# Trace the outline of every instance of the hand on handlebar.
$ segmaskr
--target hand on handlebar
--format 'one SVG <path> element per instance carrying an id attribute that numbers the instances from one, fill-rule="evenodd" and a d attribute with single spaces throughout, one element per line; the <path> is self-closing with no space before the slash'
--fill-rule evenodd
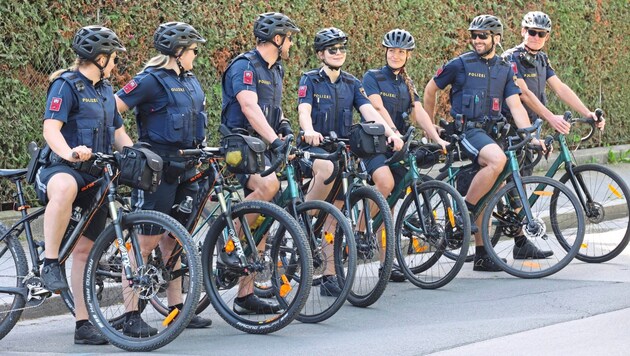
<path id="1" fill-rule="evenodd" d="M 92 158 L 92 150 L 89 148 L 83 145 L 80 146 L 74 147 L 71 152 L 70 157 L 66 158 L 67 161 L 73 162 L 86 161 Z"/>
<path id="2" fill-rule="evenodd" d="M 312 130 L 306 130 L 304 133 L 304 139 L 308 145 L 313 146 L 319 146 L 320 144 L 324 139 L 324 137 L 319 132 Z"/>
<path id="3" fill-rule="evenodd" d="M 549 123 L 553 128 L 554 129 L 562 134 L 567 134 L 570 132 L 571 124 L 567 121 L 566 121 L 562 115 L 554 115 L 546 121 L 550 122 Z"/>
<path id="4" fill-rule="evenodd" d="M 535 137 L 531 139 L 530 144 L 533 145 L 540 146 L 542 149 L 542 154 L 545 155 L 547 154 L 547 148 L 544 142 Z M 550 152 L 553 150 L 553 146 L 552 145 Z"/>
<path id="5" fill-rule="evenodd" d="M 587 118 L 590 118 L 594 120 L 595 122 L 596 127 L 601 131 L 603 131 L 605 126 L 605 120 L 602 115 L 599 119 L 595 112 L 590 112 L 587 116 Z"/>
<path id="6" fill-rule="evenodd" d="M 404 143 L 400 136 L 396 134 L 397 135 L 393 135 L 388 138 L 388 143 L 393 144 L 393 149 L 394 151 L 398 151 L 402 149 L 404 145 Z"/>
<path id="7" fill-rule="evenodd" d="M 450 145 L 450 142 L 444 140 L 440 138 L 437 140 L 437 144 L 439 144 L 442 148 L 443 153 L 446 154 L 448 151 L 447 147 Z"/>

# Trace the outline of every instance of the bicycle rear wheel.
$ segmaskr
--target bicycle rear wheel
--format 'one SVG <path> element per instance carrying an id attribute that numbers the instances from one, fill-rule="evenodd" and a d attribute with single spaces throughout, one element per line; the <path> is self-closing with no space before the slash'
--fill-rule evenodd
<path id="1" fill-rule="evenodd" d="M 354 306 L 365 307 L 370 306 L 378 300 L 386 288 L 391 272 L 395 253 L 394 248 L 395 241 L 394 226 L 389 206 L 384 197 L 372 186 L 362 186 L 350 192 L 350 206 L 342 209 L 348 216 L 354 216 L 355 225 L 353 229 L 357 247 L 357 273 L 348 299 Z M 381 220 L 382 222 L 379 226 L 375 225 L 374 220 Z"/>
<path id="2" fill-rule="evenodd" d="M 571 181 L 569 173 L 565 173 L 558 181 L 564 184 L 585 203 L 585 216 L 586 230 L 584 239 L 576 258 L 582 261 L 592 263 L 600 263 L 608 261 L 619 255 L 627 246 L 630 239 L 630 202 L 628 198 L 630 194 L 630 190 L 627 185 L 619 175 L 605 166 L 594 164 L 585 164 L 573 167 L 573 171 L 576 177 L 577 186 Z M 552 205 L 552 211 L 556 211 L 556 207 Z"/>
<path id="3" fill-rule="evenodd" d="M 114 225 L 110 225 L 99 235 L 89 256 L 86 267 L 84 290 L 86 303 L 91 322 L 98 327 L 111 344 L 128 351 L 149 351 L 157 349 L 167 344 L 177 337 L 186 327 L 193 316 L 198 303 L 201 286 L 200 264 L 197 252 L 189 234 L 176 220 L 169 216 L 155 211 L 138 211 L 122 215 L 120 225 L 126 248 L 132 258 L 130 262 L 134 277 L 133 284 L 128 288 L 121 277 L 123 269 L 122 261 Z M 188 282 L 180 300 L 183 307 L 179 310 L 175 310 L 166 317 L 153 308 L 148 306 L 151 299 L 166 289 L 169 283 L 179 283 L 180 274 L 173 263 L 167 263 L 151 254 L 146 262 L 142 260 L 141 252 L 131 246 L 139 244 L 139 234 L 148 235 L 158 235 L 163 233 L 174 240 L 174 247 L 168 251 L 161 251 L 162 255 L 174 256 L 180 253 L 187 255 L 187 270 Z M 126 313 L 135 309 L 140 315 L 141 319 L 153 329 L 149 332 L 133 334 L 125 328 Z M 102 287 L 97 284 L 98 280 L 103 282 Z M 180 304 L 175 301 L 172 305 Z"/>
<path id="4" fill-rule="evenodd" d="M 19 291 L 25 292 L 24 278 L 28 273 L 28 267 L 25 253 L 19 242 L 18 238 L 12 235 L 7 235 L 0 243 L 0 340 L 9 333 L 18 321 L 26 304 L 26 300 Z M 8 230 L 6 226 L 0 223 L 0 236 L 4 235 Z"/>
<path id="5" fill-rule="evenodd" d="M 484 214 L 481 232 L 486 250 L 493 261 L 508 273 L 521 278 L 540 278 L 556 273 L 569 264 L 578 252 L 584 237 L 585 226 L 583 210 L 574 194 L 562 183 L 546 177 L 531 176 L 523 178 L 523 185 L 528 201 L 522 201 L 516 192 L 515 183 L 511 182 L 499 190 L 489 202 Z M 530 205 L 533 220 L 529 222 L 521 208 L 526 203 Z M 496 230 L 500 230 L 500 239 L 493 247 L 491 237 L 496 236 Z M 539 250 L 539 254 L 534 254 L 533 247 Z M 525 236 L 527 240 L 521 239 L 521 235 Z"/>
<path id="6" fill-rule="evenodd" d="M 396 234 L 396 254 L 398 262 L 407 279 L 418 287 L 426 289 L 434 289 L 442 287 L 451 281 L 461 269 L 466 259 L 466 253 L 470 238 L 470 222 L 468 216 L 468 212 L 463 199 L 456 190 L 446 183 L 439 181 L 429 181 L 425 183 L 418 184 L 418 197 L 409 194 L 404 200 L 397 215 L 395 230 Z M 451 252 L 456 259 L 445 256 L 446 252 Z M 416 207 L 416 198 L 420 208 Z"/>
<path id="7" fill-rule="evenodd" d="M 274 332 L 283 328 L 296 318 L 306 302 L 311 288 L 313 263 L 310 250 L 300 226 L 288 213 L 277 206 L 267 202 L 255 201 L 245 201 L 232 206 L 231 217 L 238 227 L 238 232 L 230 231 L 224 215 L 219 216 L 209 230 L 203 245 L 202 254 L 203 276 L 206 293 L 218 314 L 230 325 L 242 331 L 255 334 L 264 334 Z M 242 297 L 252 294 L 254 280 L 271 286 L 275 292 L 273 296 L 279 307 L 275 314 L 271 308 L 262 309 L 258 312 L 249 313 L 235 307 L 235 301 L 241 291 Z M 230 233 L 243 238 L 247 230 L 261 242 L 266 237 L 266 243 L 250 247 L 247 240 L 240 239 L 249 266 L 240 266 L 236 250 L 228 237 Z M 259 251 L 257 247 L 264 247 L 263 251 Z"/>

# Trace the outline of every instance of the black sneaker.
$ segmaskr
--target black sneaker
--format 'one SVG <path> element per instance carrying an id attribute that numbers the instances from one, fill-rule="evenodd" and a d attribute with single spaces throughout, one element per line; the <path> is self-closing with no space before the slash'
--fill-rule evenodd
<path id="1" fill-rule="evenodd" d="M 403 273 L 398 265 L 394 264 L 392 267 L 392 269 L 389 280 L 391 282 L 403 282 L 407 279 Z"/>
<path id="2" fill-rule="evenodd" d="M 320 296 L 327 296 L 338 297 L 342 291 L 339 285 L 337 277 L 338 276 L 333 275 L 329 276 L 323 276 L 320 286 Z"/>
<path id="3" fill-rule="evenodd" d="M 198 315 L 194 315 L 187 327 L 187 328 L 192 329 L 198 329 L 207 327 L 211 326 L 212 322 L 212 320 L 208 318 L 203 318 Z"/>
<path id="4" fill-rule="evenodd" d="M 94 326 L 90 323 L 88 323 L 75 330 L 74 339 L 74 344 L 95 345 L 103 345 L 108 343 L 108 339 L 104 338 L 99 329 Z"/>
<path id="5" fill-rule="evenodd" d="M 282 308 L 276 303 L 274 303 L 263 301 L 257 297 L 253 294 L 246 295 L 248 296 L 235 299 L 233 307 L 234 312 L 240 315 L 265 314 L 275 314 L 279 312 Z"/>
<path id="6" fill-rule="evenodd" d="M 541 250 L 536 246 L 531 241 L 524 237 L 525 243 L 520 247 L 515 244 L 513 251 L 513 255 L 514 259 L 543 259 L 549 257 L 553 255 L 553 251 L 545 251 Z"/>
<path id="7" fill-rule="evenodd" d="M 123 334 L 133 337 L 147 337 L 155 335 L 159 332 L 157 329 L 150 326 L 141 318 L 140 314 L 134 313 L 129 315 L 125 321 L 122 328 Z"/>
<path id="8" fill-rule="evenodd" d="M 502 268 L 498 265 L 487 255 L 479 257 L 475 254 L 474 261 L 473 271 L 497 272 L 502 271 Z M 507 261 L 503 258 L 504 262 Z"/>
<path id="9" fill-rule="evenodd" d="M 44 283 L 44 286 L 49 290 L 53 292 L 57 292 L 68 289 L 68 285 L 63 278 L 61 272 L 61 266 L 57 263 L 53 263 L 43 267 L 42 270 L 41 277 Z"/>

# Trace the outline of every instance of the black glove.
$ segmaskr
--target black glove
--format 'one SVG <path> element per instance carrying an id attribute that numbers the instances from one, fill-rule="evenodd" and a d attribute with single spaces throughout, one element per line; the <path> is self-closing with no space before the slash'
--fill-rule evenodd
<path id="1" fill-rule="evenodd" d="M 275 152 L 276 151 L 284 145 L 284 141 L 283 141 L 279 139 L 275 139 L 270 145 L 270 149 Z"/>
<path id="2" fill-rule="evenodd" d="M 282 120 L 280 124 L 278 129 L 278 133 L 285 137 L 291 134 L 293 134 L 290 123 L 286 120 Z"/>

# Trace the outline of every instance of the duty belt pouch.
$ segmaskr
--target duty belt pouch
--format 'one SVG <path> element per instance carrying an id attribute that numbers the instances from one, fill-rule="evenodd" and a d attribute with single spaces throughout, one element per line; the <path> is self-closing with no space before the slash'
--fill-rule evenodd
<path id="1" fill-rule="evenodd" d="M 458 192 L 463 196 L 465 196 L 475 175 L 479 172 L 479 166 L 475 164 L 469 165 L 462 168 L 459 172 L 456 178 L 456 187 Z"/>
<path id="2" fill-rule="evenodd" d="M 162 176 L 163 162 L 161 157 L 147 148 L 141 147 L 125 147 L 121 156 L 119 166 L 120 172 L 119 179 L 119 183 L 143 190 L 152 192 L 156 191 Z"/>
<path id="3" fill-rule="evenodd" d="M 233 173 L 240 174 L 256 174 L 265 171 L 265 162 L 264 153 L 266 149 L 265 143 L 260 139 L 252 136 L 248 136 L 240 134 L 228 134 L 222 138 L 221 143 L 222 154 L 224 154 L 228 170 Z"/>
<path id="4" fill-rule="evenodd" d="M 366 122 L 353 125 L 350 131 L 350 144 L 351 150 L 357 157 L 364 158 L 377 154 L 387 153 L 387 141 L 385 135 L 385 128 L 382 124 L 378 124 L 373 122 Z"/>
<path id="5" fill-rule="evenodd" d="M 30 142 L 28 146 L 28 152 L 30 153 L 31 157 L 27 167 L 27 172 L 26 179 L 27 183 L 32 184 L 34 183 L 36 178 L 37 172 L 40 168 L 40 167 L 48 165 L 49 161 L 49 156 L 51 151 L 48 145 L 46 144 L 40 149 L 35 142 Z"/>
<path id="6" fill-rule="evenodd" d="M 186 172 L 187 168 L 187 163 L 185 162 L 169 161 L 164 163 L 164 171 L 163 178 L 167 183 L 172 184 L 179 183 L 179 178 Z"/>

